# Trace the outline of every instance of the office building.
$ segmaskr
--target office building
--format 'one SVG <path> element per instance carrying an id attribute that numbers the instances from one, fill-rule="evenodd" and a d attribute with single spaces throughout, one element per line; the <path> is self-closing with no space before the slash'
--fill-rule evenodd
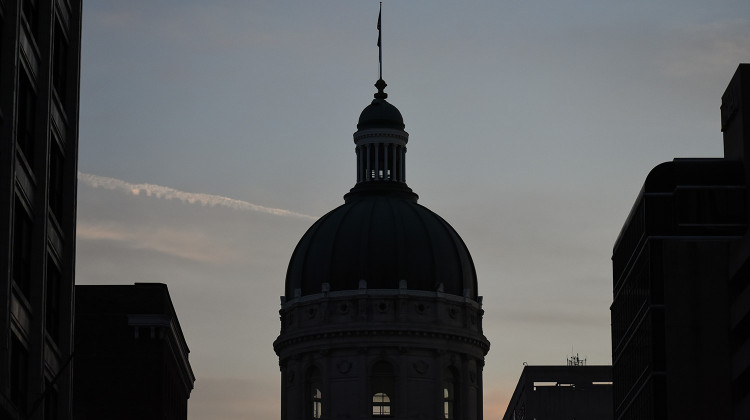
<path id="1" fill-rule="evenodd" d="M 132 285 L 76 285 L 76 312 L 74 402 L 74 420 L 118 419 L 165 420 L 187 420 L 187 404 L 195 379 L 189 360 L 189 350 L 185 340 L 166 285 L 158 283 L 136 283 Z"/>
<path id="2" fill-rule="evenodd" d="M 730 344 L 732 408 L 734 419 L 750 419 L 750 236 L 746 230 L 740 243 L 733 247 L 729 269 L 729 283 L 728 287 L 730 310 Z M 742 162 L 743 172 L 746 188 L 750 181 L 750 107 L 750 64 L 741 64 L 722 97 L 721 115 L 724 138 L 725 158 Z M 750 216 L 746 199 L 746 223 Z M 750 190 L 745 188 L 746 195 L 750 197 Z"/>
<path id="3" fill-rule="evenodd" d="M 524 366 L 523 371 L 502 420 L 605 420 L 612 419 L 612 366 L 576 365 L 569 364 L 565 366 Z"/>
<path id="4" fill-rule="evenodd" d="M 611 308 L 615 419 L 750 418 L 750 298 L 748 270 L 750 257 L 747 229 L 750 167 L 750 65 L 741 64 L 722 98 L 721 115 L 725 157 L 721 158 L 679 159 L 659 165 L 649 173 L 614 247 L 613 256 L 613 302 Z"/>
<path id="5" fill-rule="evenodd" d="M 81 11 L 81 0 L 2 0 L 0 6 L 0 154 L 0 307 L 0 419 L 70 419 L 71 403 L 73 328 L 72 310 L 75 257 L 75 237 Z"/>

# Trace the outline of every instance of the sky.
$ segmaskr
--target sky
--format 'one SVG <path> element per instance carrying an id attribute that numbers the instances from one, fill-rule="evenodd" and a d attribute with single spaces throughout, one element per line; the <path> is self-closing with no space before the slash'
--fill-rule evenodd
<path id="1" fill-rule="evenodd" d="M 750 5 L 747 0 L 521 1 L 385 0 L 383 6 L 383 73 L 390 101 L 401 110 L 410 136 L 406 163 L 408 183 L 423 204 L 446 219 L 462 237 L 473 255 L 485 312 L 484 333 L 492 343 L 484 369 L 484 418 L 497 419 L 503 414 L 524 365 L 565 364 L 567 357 L 577 353 L 591 364 L 610 364 L 611 249 L 650 168 L 676 157 L 722 157 L 719 107 L 721 95 L 740 62 L 750 62 Z M 187 409 L 190 419 L 278 419 L 280 411 L 280 375 L 272 344 L 279 331 L 278 313 L 287 264 L 297 241 L 316 219 L 339 205 L 355 181 L 354 133 L 359 113 L 371 100 L 378 74 L 377 1 L 85 0 L 82 39 L 76 284 L 167 283 L 190 351 L 190 360 L 197 379 Z"/>

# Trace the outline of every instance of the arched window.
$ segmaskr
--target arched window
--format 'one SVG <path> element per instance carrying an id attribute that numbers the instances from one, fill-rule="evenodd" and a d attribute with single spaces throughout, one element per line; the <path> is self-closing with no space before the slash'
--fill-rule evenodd
<path id="1" fill-rule="evenodd" d="M 387 394 L 382 392 L 378 392 L 373 395 L 372 406 L 373 416 L 391 416 L 391 407 L 390 398 Z"/>
<path id="2" fill-rule="evenodd" d="M 454 374 L 453 369 L 449 368 L 444 371 L 443 386 L 443 397 L 444 419 L 455 419 L 457 411 L 457 402 L 456 393 L 457 389 L 456 382 L 457 375 Z"/>
<path id="3" fill-rule="evenodd" d="M 322 418 L 323 406 L 322 384 L 320 372 L 314 367 L 307 372 L 306 385 L 308 398 L 306 411 L 310 414 L 310 419 L 316 420 Z"/>
<path id="4" fill-rule="evenodd" d="M 454 403 L 453 399 L 454 395 L 454 392 L 451 386 L 446 385 L 443 390 L 443 394 L 444 416 L 445 419 L 454 419 Z"/>
<path id="5" fill-rule="evenodd" d="M 320 419 L 322 415 L 322 395 L 320 389 L 314 387 L 312 390 L 312 419 Z"/>
<path id="6" fill-rule="evenodd" d="M 395 394 L 395 377 L 393 368 L 389 363 L 381 361 L 374 364 L 372 368 L 370 380 L 372 400 L 372 417 L 378 417 L 393 416 L 393 401 L 392 399 Z"/>

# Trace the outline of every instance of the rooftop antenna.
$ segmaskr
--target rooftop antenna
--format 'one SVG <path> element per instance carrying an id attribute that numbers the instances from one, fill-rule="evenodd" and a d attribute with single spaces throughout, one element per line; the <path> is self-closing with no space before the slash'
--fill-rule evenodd
<path id="1" fill-rule="evenodd" d="M 570 366 L 585 366 L 586 364 L 586 358 L 580 358 L 578 353 L 574 354 L 576 355 L 567 358 L 567 365 Z"/>

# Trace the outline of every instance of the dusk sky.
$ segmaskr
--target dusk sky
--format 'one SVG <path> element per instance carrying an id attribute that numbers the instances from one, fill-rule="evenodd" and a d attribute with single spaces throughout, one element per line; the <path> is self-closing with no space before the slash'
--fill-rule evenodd
<path id="1" fill-rule="evenodd" d="M 750 62 L 750 4 L 747 0 L 503 1 L 391 0 L 383 3 L 383 73 L 390 102 L 401 109 L 408 133 L 407 180 L 423 204 L 446 219 L 463 238 L 473 256 L 485 309 L 484 332 L 492 344 L 484 369 L 484 419 L 498 419 L 503 414 L 524 364 L 562 364 L 575 352 L 592 364 L 610 364 L 611 249 L 650 168 L 676 157 L 722 157 L 719 108 L 721 95 L 740 62 Z M 197 379 L 188 406 L 189 419 L 278 420 L 280 411 L 280 375 L 272 344 L 279 331 L 278 313 L 287 265 L 296 243 L 313 221 L 344 202 L 342 196 L 356 183 L 353 134 L 360 111 L 371 102 L 378 74 L 377 1 L 314 1 L 96 0 L 83 3 L 76 284 L 167 283 L 190 351 L 190 360 Z"/>

